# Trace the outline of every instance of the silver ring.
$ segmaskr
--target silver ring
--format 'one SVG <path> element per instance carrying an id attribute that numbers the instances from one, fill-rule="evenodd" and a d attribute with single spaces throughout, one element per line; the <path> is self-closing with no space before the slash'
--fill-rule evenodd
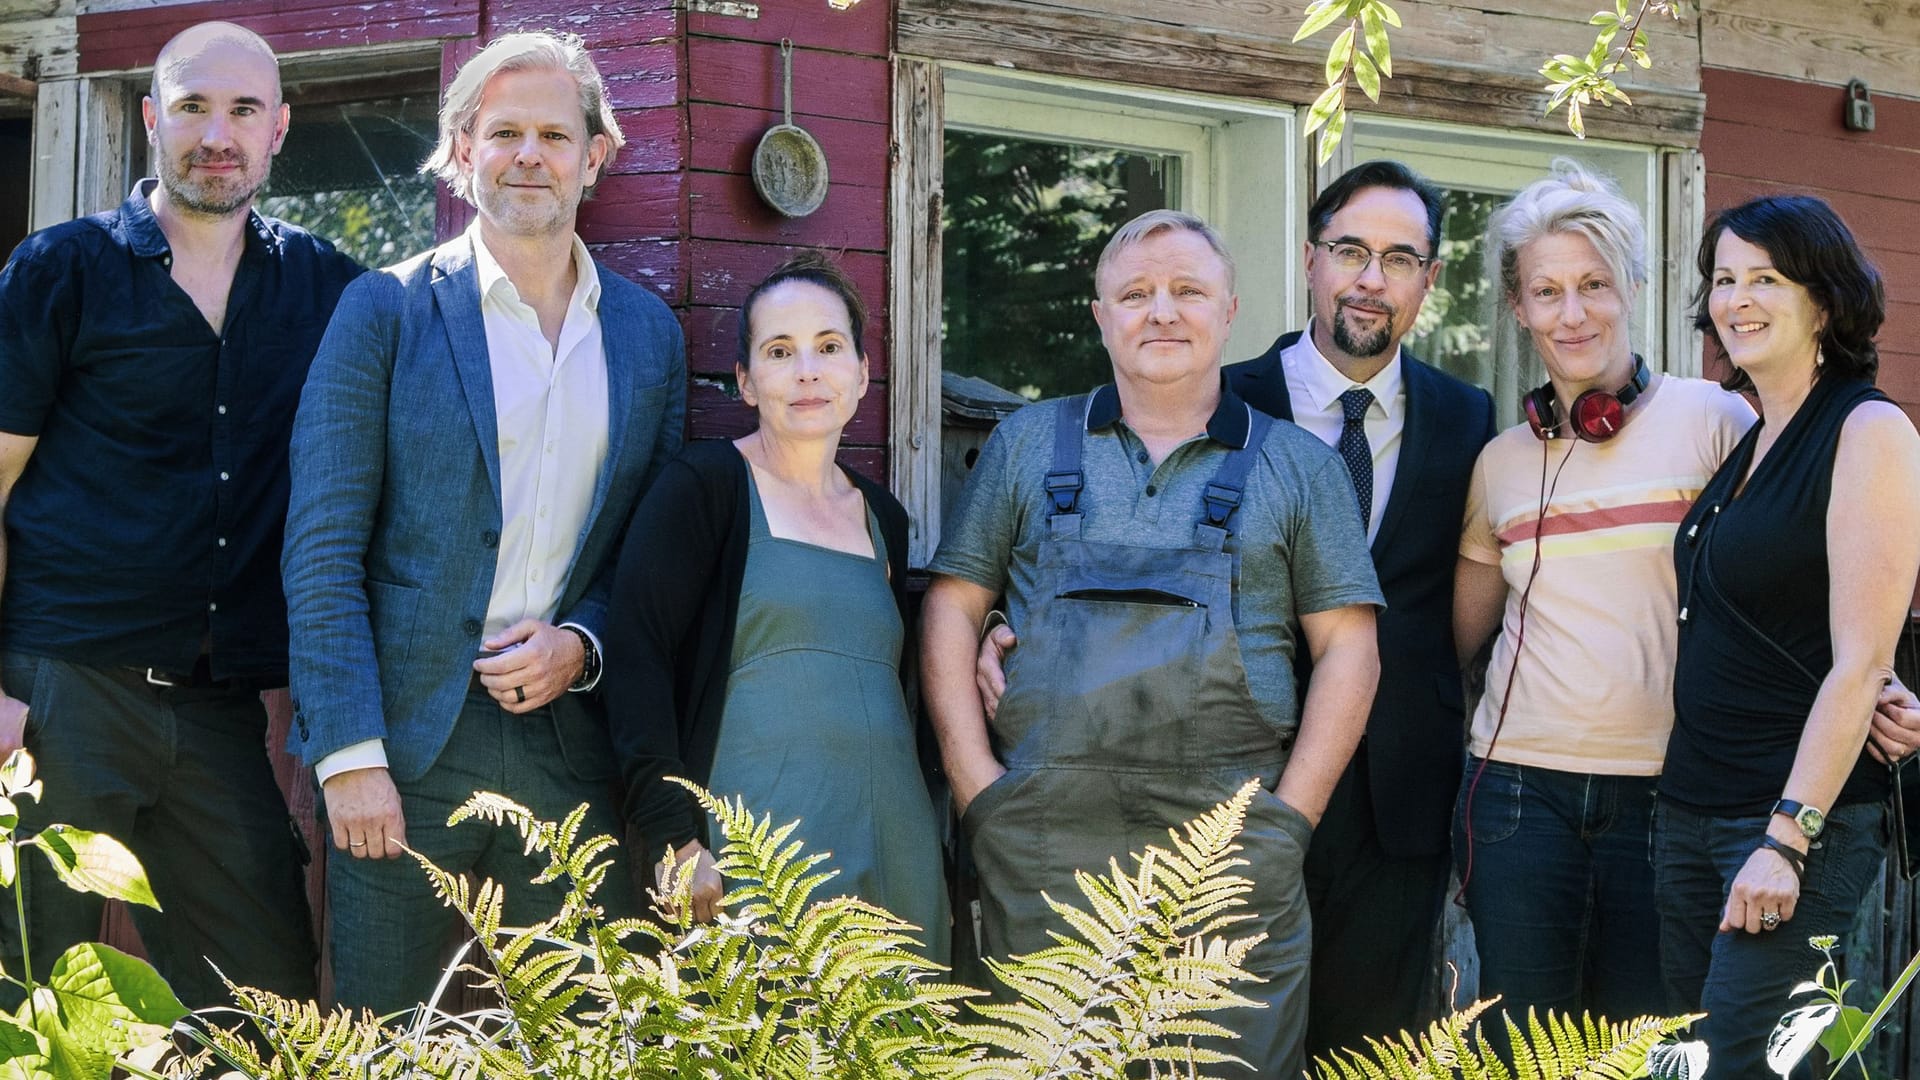
<path id="1" fill-rule="evenodd" d="M 364 840 L 359 842 L 349 842 L 349 848 L 364 848 L 368 845 Z"/>
<path id="2" fill-rule="evenodd" d="M 1767 930 L 1774 930 L 1781 924 L 1782 918 L 1780 913 L 1776 911 L 1763 913 L 1760 920 L 1762 927 Z"/>
<path id="3" fill-rule="evenodd" d="M 516 704 L 525 703 L 526 697 L 523 686 L 516 686 L 514 690 L 516 697 Z"/>

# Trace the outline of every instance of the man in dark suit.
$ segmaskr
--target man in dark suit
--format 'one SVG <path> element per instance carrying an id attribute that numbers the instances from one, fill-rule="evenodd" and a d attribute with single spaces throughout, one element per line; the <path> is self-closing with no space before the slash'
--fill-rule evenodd
<path id="1" fill-rule="evenodd" d="M 1436 278 L 1444 203 L 1442 192 L 1398 162 L 1374 161 L 1348 171 L 1320 194 L 1310 209 L 1305 263 L 1313 313 L 1306 332 L 1284 335 L 1261 357 L 1226 369 L 1234 390 L 1255 407 L 1299 424 L 1339 451 L 1353 477 L 1386 605 L 1378 620 L 1381 677 L 1366 732 L 1315 833 L 1304 872 L 1315 927 L 1307 1050 L 1314 1055 L 1365 1045 L 1363 1039 L 1421 1026 L 1439 1010 L 1425 994 L 1449 871 L 1449 831 L 1463 760 L 1461 683 L 1451 633 L 1453 575 L 1464 504 L 1474 460 L 1495 431 L 1490 395 L 1417 360 L 1400 348 Z"/>
<path id="2" fill-rule="evenodd" d="M 508 882 L 506 922 L 520 926 L 552 913 L 563 885 L 524 885 L 535 870 L 512 831 L 443 824 L 475 789 L 503 793 L 551 820 L 592 802 L 584 833 L 619 832 L 613 753 L 597 693 L 600 644 L 619 539 L 644 487 L 681 444 L 685 397 L 684 347 L 676 319 L 657 297 L 595 263 L 574 230 L 578 205 L 623 141 L 598 73 L 575 37 L 520 32 L 499 38 L 464 66 L 445 94 L 439 147 L 427 164 L 478 209 L 472 228 L 435 251 L 362 278 L 344 294 L 305 385 L 292 440 L 292 492 L 283 565 L 292 635 L 293 748 L 317 771 L 335 850 L 327 868 L 336 999 L 383 1014 L 421 1001 L 449 956 L 446 916 L 403 844 L 450 871 Z M 636 905 L 627 873 L 609 873 L 598 896 L 611 912 L 631 914 Z"/>

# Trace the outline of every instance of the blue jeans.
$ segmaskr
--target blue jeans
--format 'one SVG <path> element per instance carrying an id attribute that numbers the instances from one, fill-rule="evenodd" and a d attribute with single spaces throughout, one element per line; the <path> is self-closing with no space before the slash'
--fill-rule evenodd
<path id="1" fill-rule="evenodd" d="M 1662 1002 L 1651 851 L 1655 777 L 1581 774 L 1490 760 L 1475 787 L 1471 781 L 1481 761 L 1471 758 L 1455 818 L 1455 860 L 1463 880 L 1481 966 L 1480 996 L 1502 995 L 1501 1006 L 1524 1026 L 1528 1007 L 1577 1015 L 1584 1010 L 1617 1022 L 1658 1011 Z"/>
<path id="2" fill-rule="evenodd" d="M 1758 846 L 1769 822 L 1765 816 L 1717 818 L 1665 803 L 1658 814 L 1656 863 L 1664 979 L 1670 1012 L 1709 1012 L 1694 1033 L 1709 1044 L 1711 1074 L 1737 1077 L 1773 1075 L 1764 1062 L 1766 1041 L 1782 1013 L 1815 999 L 1788 997 L 1795 984 L 1814 978 L 1825 957 L 1807 944 L 1811 936 L 1831 934 L 1843 941 L 1884 857 L 1884 807 L 1877 803 L 1841 806 L 1829 814 L 1820 845 L 1809 853 L 1802 887 L 1792 919 L 1773 932 L 1717 931 L 1726 897 L 1736 876 Z M 1804 1061 L 1793 1076 L 1812 1076 L 1812 1067 Z"/>

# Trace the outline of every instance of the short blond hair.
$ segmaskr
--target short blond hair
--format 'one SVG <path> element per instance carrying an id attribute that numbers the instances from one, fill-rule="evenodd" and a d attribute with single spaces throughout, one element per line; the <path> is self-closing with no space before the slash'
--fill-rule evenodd
<path id="1" fill-rule="evenodd" d="M 1218 233 L 1199 216 L 1183 211 L 1168 209 L 1157 209 L 1142 214 L 1122 225 L 1112 234 L 1095 265 L 1096 292 L 1099 278 L 1121 251 L 1164 231 L 1177 230 L 1192 232 L 1203 238 L 1225 266 L 1229 293 L 1234 292 L 1237 270 L 1233 257 Z"/>
<path id="2" fill-rule="evenodd" d="M 471 184 L 460 170 L 455 147 L 460 134 L 472 135 L 486 85 L 492 77 L 505 71 L 550 70 L 570 74 L 578 87 L 587 136 L 605 135 L 609 147 L 599 175 L 603 177 L 625 140 L 605 93 L 604 81 L 578 35 L 539 31 L 508 33 L 494 40 L 462 66 L 447 89 L 439 115 L 439 141 L 420 171 L 438 176 L 456 196 L 473 203 Z"/>

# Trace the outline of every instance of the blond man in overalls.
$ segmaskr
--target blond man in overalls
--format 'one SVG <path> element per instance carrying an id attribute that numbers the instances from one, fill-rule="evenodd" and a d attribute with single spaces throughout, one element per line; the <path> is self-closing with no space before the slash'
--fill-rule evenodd
<path id="1" fill-rule="evenodd" d="M 1196 216 L 1155 210 L 1118 229 L 1099 260 L 1092 311 L 1113 364 L 1115 381 L 1086 395 L 1038 404 L 1003 421 L 982 452 L 934 561 L 925 607 L 925 690 L 981 888 L 981 949 L 996 958 L 1043 948 L 1059 924 L 1040 897 L 1077 898 L 1071 874 L 1165 840 L 1167 830 L 1209 809 L 1256 775 L 1269 795 L 1255 801 L 1242 836 L 1255 920 L 1234 931 L 1269 935 L 1247 964 L 1261 982 L 1241 990 L 1266 1005 L 1216 1016 L 1240 1036 L 1229 1048 L 1262 1076 L 1297 1076 L 1302 1072 L 1310 925 L 1300 871 L 1312 831 L 1363 730 L 1378 674 L 1374 613 L 1382 603 L 1347 469 L 1327 446 L 1300 429 L 1252 410 L 1223 383 L 1220 358 L 1237 305 L 1232 259 L 1217 235 Z M 1008 659 L 1006 692 L 990 725 L 973 678 L 982 620 L 1000 595 L 1021 643 Z M 1299 704 L 1292 658 L 1303 647 L 1313 657 L 1314 681 Z"/>

